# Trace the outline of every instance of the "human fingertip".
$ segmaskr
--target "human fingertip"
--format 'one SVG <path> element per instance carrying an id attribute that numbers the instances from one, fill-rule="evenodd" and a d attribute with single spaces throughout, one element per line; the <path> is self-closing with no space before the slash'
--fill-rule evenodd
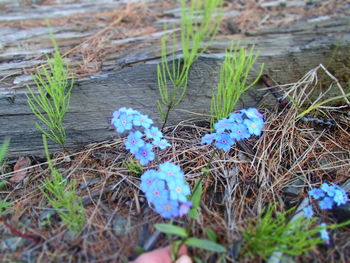
<path id="1" fill-rule="evenodd" d="M 187 255 L 182 255 L 182 256 L 178 258 L 175 262 L 176 263 L 192 263 L 192 259 Z"/>

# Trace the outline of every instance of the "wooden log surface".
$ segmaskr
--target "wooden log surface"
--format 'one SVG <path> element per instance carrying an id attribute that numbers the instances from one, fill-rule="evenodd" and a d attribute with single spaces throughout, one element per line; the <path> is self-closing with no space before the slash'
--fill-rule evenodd
<path id="1" fill-rule="evenodd" d="M 232 41 L 239 41 L 245 47 L 255 46 L 260 55 L 254 71 L 257 71 L 261 63 L 265 64 L 264 72 L 278 83 L 283 84 L 297 81 L 308 71 L 321 63 L 328 64 L 337 46 L 338 54 L 332 61 L 332 68 L 344 67 L 349 61 L 349 49 L 350 37 L 349 18 L 324 18 L 304 21 L 284 27 L 247 31 L 243 34 L 221 35 L 215 40 L 208 52 L 194 64 L 190 72 L 189 87 L 183 102 L 170 116 L 170 123 L 174 124 L 189 118 L 205 119 L 209 111 L 211 93 L 218 80 L 218 72 L 223 59 L 224 52 Z M 103 60 L 100 72 L 91 74 L 80 74 L 73 89 L 69 111 L 64 119 L 67 130 L 67 149 L 77 150 L 90 143 L 108 140 L 114 138 L 116 134 L 110 124 L 112 112 L 122 106 L 131 107 L 149 115 L 159 126 L 160 122 L 156 107 L 156 101 L 159 97 L 157 85 L 156 68 L 160 56 L 159 39 L 166 32 L 156 31 L 146 35 L 120 39 L 113 39 L 108 42 L 108 46 L 119 45 L 136 46 L 136 48 L 124 50 L 115 55 L 109 54 Z M 6 137 L 11 137 L 11 145 L 8 156 L 12 158 L 28 154 L 43 156 L 41 135 L 34 125 L 37 120 L 28 107 L 25 96 L 26 90 L 25 85 L 33 85 L 32 81 L 25 69 L 39 65 L 46 60 L 40 55 L 52 51 L 45 27 L 20 31 L 15 34 L 8 34 L 12 28 L 0 26 L 0 46 L 4 52 L 0 53 L 0 76 L 2 80 L 0 90 L 0 142 Z M 274 98 L 267 90 L 260 90 L 263 85 L 259 84 L 244 95 L 238 107 L 256 106 L 257 104 L 272 105 L 276 102 Z M 86 37 L 94 34 L 90 32 L 76 32 L 76 35 L 67 33 L 67 28 L 53 27 L 54 31 L 59 43 L 71 46 L 77 45 Z M 32 50 L 16 48 L 14 42 L 29 38 L 38 40 Z M 0 24 L 16 18 L 18 15 L 7 15 Z M 50 144 L 50 151 L 60 150 L 56 144 Z M 74 58 L 69 58 L 74 67 Z M 174 15 L 174 24 L 178 18 Z M 28 61 L 22 58 L 29 56 Z M 39 36 L 45 37 L 44 42 Z M 228 16 L 237 14 L 231 12 Z"/>

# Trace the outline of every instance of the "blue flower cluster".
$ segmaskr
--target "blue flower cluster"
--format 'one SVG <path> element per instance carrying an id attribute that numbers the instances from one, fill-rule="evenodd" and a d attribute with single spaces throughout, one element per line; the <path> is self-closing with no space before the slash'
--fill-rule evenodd
<path id="1" fill-rule="evenodd" d="M 315 188 L 310 190 L 309 193 L 310 196 L 317 200 L 319 200 L 318 204 L 322 210 L 328 210 L 332 209 L 335 205 L 338 206 L 346 204 L 348 200 L 347 194 L 344 189 L 339 186 L 335 184 L 331 184 L 323 183 L 320 188 Z M 330 237 L 327 231 L 325 223 L 321 223 L 320 226 L 324 227 L 320 232 L 321 239 L 323 239 L 328 246 L 330 243 Z M 314 214 L 312 207 L 312 205 L 309 205 L 303 209 L 304 217 L 311 218 Z"/>
<path id="2" fill-rule="evenodd" d="M 264 125 L 263 117 L 261 113 L 255 108 L 249 108 L 247 109 L 243 109 L 237 112 L 230 114 L 228 118 L 224 118 L 220 120 L 214 124 L 215 133 L 207 134 L 201 139 L 201 144 L 210 144 L 215 141 L 215 144 L 218 149 L 221 149 L 227 152 L 235 143 L 235 141 L 246 139 L 254 135 L 260 136 Z"/>
<path id="3" fill-rule="evenodd" d="M 157 212 L 164 218 L 173 218 L 187 214 L 192 205 L 192 201 L 188 201 L 188 197 L 191 193 L 190 188 L 184 179 L 183 173 L 179 166 L 169 162 L 166 162 L 159 165 L 158 171 L 153 169 L 147 170 L 141 177 L 141 190 L 144 192 L 149 203 L 151 203 L 156 212 Z"/>
<path id="4" fill-rule="evenodd" d="M 113 113 L 113 117 L 111 123 L 115 126 L 118 133 L 122 133 L 126 131 L 130 131 L 130 132 L 125 143 L 126 148 L 133 154 L 137 160 L 139 160 L 141 165 L 145 165 L 154 160 L 155 156 L 153 151 L 153 147 L 157 147 L 162 150 L 171 145 L 164 139 L 161 131 L 156 127 L 152 126 L 153 122 L 147 115 L 144 115 L 137 111 L 130 108 L 123 107 Z M 143 128 L 143 132 L 139 131 Z"/>
<path id="5" fill-rule="evenodd" d="M 348 200 L 347 194 L 346 193 L 344 189 L 343 189 L 339 186 L 335 184 L 331 184 L 323 183 L 320 188 L 316 188 L 312 189 L 309 191 L 309 195 L 315 199 L 320 200 L 318 204 L 322 210 L 328 210 L 332 209 L 335 205 L 338 206 L 346 204 Z"/>

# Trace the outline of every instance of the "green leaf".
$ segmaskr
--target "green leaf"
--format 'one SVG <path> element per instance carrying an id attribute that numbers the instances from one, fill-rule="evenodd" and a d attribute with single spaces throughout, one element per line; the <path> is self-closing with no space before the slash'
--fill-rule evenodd
<path id="1" fill-rule="evenodd" d="M 199 217 L 199 213 L 197 208 L 195 209 L 192 208 L 189 212 L 188 214 L 190 218 L 194 219 L 198 219 Z"/>
<path id="2" fill-rule="evenodd" d="M 211 169 L 205 168 L 203 168 L 202 167 L 201 172 L 205 174 L 209 174 L 210 170 Z"/>
<path id="3" fill-rule="evenodd" d="M 192 257 L 192 259 L 193 259 L 195 263 L 203 263 L 203 262 L 200 258 L 196 257 Z"/>
<path id="4" fill-rule="evenodd" d="M 3 160 L 7 151 L 10 141 L 9 139 L 5 139 L 3 143 L 0 147 L 0 165 Z"/>
<path id="5" fill-rule="evenodd" d="M 138 246 L 135 247 L 135 253 L 138 255 L 140 255 L 146 252 L 147 252 L 144 248 L 138 245 Z"/>
<path id="6" fill-rule="evenodd" d="M 161 232 L 171 235 L 176 235 L 182 237 L 188 237 L 188 233 L 187 233 L 186 229 L 185 229 L 181 227 L 170 224 L 155 224 L 155 228 Z"/>
<path id="7" fill-rule="evenodd" d="M 0 205 L 0 212 L 1 210 L 1 209 L 11 206 L 12 203 L 10 202 L 2 202 L 1 200 Z"/>
<path id="8" fill-rule="evenodd" d="M 198 179 L 194 187 L 195 190 L 194 191 L 190 198 L 193 204 L 192 205 L 192 209 L 195 209 L 199 207 L 203 190 L 203 188 L 200 180 Z"/>
<path id="9" fill-rule="evenodd" d="M 215 232 L 211 229 L 209 228 L 205 228 L 204 230 L 209 240 L 213 242 L 217 242 L 217 236 Z"/>
<path id="10" fill-rule="evenodd" d="M 190 199 L 192 202 L 192 207 L 189 213 L 189 216 L 194 219 L 198 219 L 199 218 L 199 214 L 197 210 L 200 205 L 201 198 L 203 190 L 203 189 L 200 178 L 199 180 L 198 178 L 194 187 L 194 191 L 190 198 Z"/>
<path id="11" fill-rule="evenodd" d="M 226 248 L 216 243 L 206 239 L 190 238 L 188 238 L 185 243 L 186 245 L 199 248 L 202 249 L 219 253 L 223 253 L 226 252 Z"/>

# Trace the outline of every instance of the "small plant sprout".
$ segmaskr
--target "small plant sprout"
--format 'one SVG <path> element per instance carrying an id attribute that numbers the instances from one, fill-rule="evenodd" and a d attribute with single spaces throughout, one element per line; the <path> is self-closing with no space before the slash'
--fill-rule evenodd
<path id="1" fill-rule="evenodd" d="M 289 215 L 295 209 L 293 208 L 284 212 L 278 213 L 275 216 L 275 209 L 273 205 L 269 205 L 259 216 L 256 222 L 250 221 L 247 230 L 243 233 L 244 241 L 244 247 L 241 253 L 245 253 L 252 258 L 260 257 L 266 261 L 274 252 L 279 251 L 285 254 L 297 256 L 307 252 L 313 249 L 315 245 L 323 243 L 323 240 L 317 235 L 324 227 L 321 226 L 313 227 L 316 218 L 307 218 L 302 216 L 293 221 L 288 221 Z"/>
<path id="2" fill-rule="evenodd" d="M 123 164 L 125 168 L 126 168 L 134 174 L 136 175 L 140 175 L 143 174 L 144 170 L 140 163 L 136 161 L 131 158 L 127 161 L 123 161 Z"/>
<path id="3" fill-rule="evenodd" d="M 239 100 L 242 94 L 254 86 L 259 79 L 265 66 L 262 64 L 258 75 L 251 84 L 247 85 L 248 74 L 249 74 L 259 55 L 254 55 L 254 47 L 248 52 L 238 44 L 232 44 L 229 50 L 226 51 L 225 58 L 220 70 L 219 82 L 216 91 L 213 92 L 211 103 L 211 113 L 212 117 L 211 122 L 211 126 L 220 119 L 228 117 L 229 114 L 234 111 Z"/>
<path id="4" fill-rule="evenodd" d="M 38 95 L 28 86 L 29 95 L 26 95 L 28 104 L 32 111 L 42 123 L 41 125 L 37 123 L 35 125 L 40 131 L 53 141 L 63 146 L 66 139 L 66 131 L 63 123 L 63 119 L 68 109 L 71 93 L 73 86 L 73 75 L 72 73 L 70 84 L 68 80 L 69 76 L 69 68 L 64 62 L 57 45 L 53 37 L 50 37 L 54 45 L 55 49 L 53 58 L 47 57 L 48 69 L 43 66 L 41 67 L 43 72 L 44 77 L 43 78 L 42 73 L 38 68 L 35 75 L 31 75 L 37 87 Z"/>
<path id="5" fill-rule="evenodd" d="M 83 205 L 81 201 L 77 195 L 75 182 L 68 183 L 61 173 L 60 173 L 53 167 L 52 162 L 49 155 L 47 143 L 45 135 L 43 135 L 43 139 L 44 147 L 50 171 L 52 177 L 45 180 L 44 186 L 41 189 L 41 191 L 48 201 L 57 212 L 64 224 L 68 226 L 69 231 L 74 235 L 78 234 L 83 228 L 86 218 Z"/>
<path id="6" fill-rule="evenodd" d="M 0 147 L 0 166 L 1 166 L 4 159 L 9 146 L 10 141 L 9 139 L 5 139 Z M 12 205 L 12 204 L 13 203 L 0 200 L 0 216 L 2 216 L 3 209 Z M 3 186 L 4 188 L 5 183 L 4 182 L 0 182 L 0 190 Z"/>
<path id="7" fill-rule="evenodd" d="M 120 133 L 129 132 L 125 145 L 126 149 L 130 151 L 140 163 L 142 165 L 146 165 L 155 159 L 155 153 L 153 152 L 154 148 L 158 148 L 163 150 L 171 145 L 164 139 L 161 131 L 156 127 L 152 126 L 153 122 L 148 116 L 130 108 L 123 107 L 118 110 L 114 112 L 111 123 L 115 126 L 117 132 Z"/>
<path id="8" fill-rule="evenodd" d="M 177 41 L 175 36 L 173 36 L 173 45 L 171 53 L 171 62 L 168 61 L 167 39 L 163 38 L 161 44 L 161 62 L 157 67 L 158 86 L 160 94 L 160 99 L 157 103 L 157 105 L 160 116 L 163 122 L 162 130 L 168 121 L 169 114 L 172 109 L 181 102 L 187 90 L 188 76 L 190 68 L 197 59 L 207 48 L 215 37 L 222 19 L 222 0 L 191 0 L 188 7 L 186 0 L 181 0 L 181 18 L 180 33 L 182 53 L 183 59 L 176 59 L 176 47 Z M 215 12 L 219 9 L 218 13 Z M 203 47 L 202 43 L 205 43 Z"/>

